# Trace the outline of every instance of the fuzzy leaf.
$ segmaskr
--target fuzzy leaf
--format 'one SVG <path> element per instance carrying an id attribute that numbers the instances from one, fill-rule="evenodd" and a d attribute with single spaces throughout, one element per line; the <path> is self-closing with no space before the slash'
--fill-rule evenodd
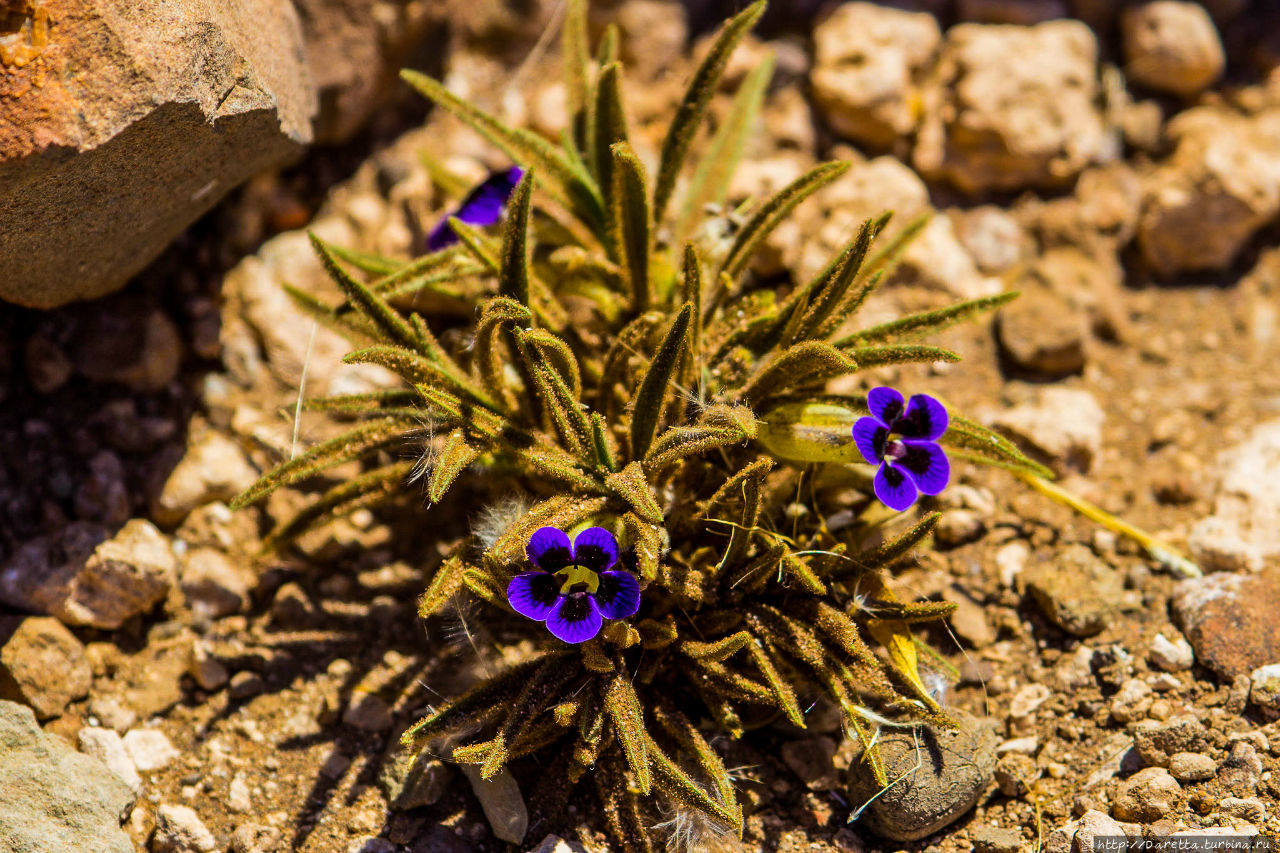
<path id="1" fill-rule="evenodd" d="M 401 462 L 372 470 L 331 488 L 273 531 L 264 542 L 264 550 L 272 551 L 315 526 L 349 513 L 359 508 L 374 506 L 396 497 L 400 493 L 415 467 L 414 462 Z"/>
<path id="2" fill-rule="evenodd" d="M 606 472 L 616 472 L 619 468 L 616 451 L 612 436 L 601 414 L 597 412 L 591 414 L 592 441 L 597 465 L 600 469 Z"/>
<path id="3" fill-rule="evenodd" d="M 896 620 L 868 619 L 866 628 L 885 649 L 896 672 L 906 681 L 918 698 L 932 710 L 937 711 L 939 707 L 920 678 L 916 648 L 910 629 L 906 623 Z"/>
<path id="4" fill-rule="evenodd" d="M 701 811 L 711 817 L 729 823 L 740 835 L 743 823 L 741 807 L 735 808 L 712 799 L 701 786 L 696 783 L 667 756 L 646 731 L 645 744 L 653 774 L 654 783 L 662 793 L 684 806 Z"/>
<path id="5" fill-rule="evenodd" d="M 851 558 L 844 566 L 831 572 L 833 577 L 842 578 L 861 574 L 888 566 L 906 554 L 931 534 L 941 518 L 941 513 L 933 512 L 923 517 L 911 528 L 895 539 L 875 548 L 864 551 Z"/>
<path id="6" fill-rule="evenodd" d="M 704 454 L 713 449 L 743 442 L 746 437 L 738 430 L 714 427 L 692 426 L 677 426 L 666 429 L 654 442 L 643 462 L 646 473 L 655 474 L 685 459 Z"/>
<path id="7" fill-rule="evenodd" d="M 746 482 L 753 480 L 758 481 L 774 467 L 775 463 L 771 458 L 761 456 L 739 470 L 726 480 L 724 484 L 708 499 L 701 504 L 694 519 L 701 519 L 709 517 L 710 513 L 730 500 L 741 497 Z"/>
<path id="8" fill-rule="evenodd" d="M 692 305 L 685 304 L 678 313 L 652 360 L 636 395 L 630 426 L 631 450 L 633 458 L 642 459 L 647 454 L 660 418 L 668 386 L 676 372 L 680 357 L 685 347 L 686 335 L 692 314 Z"/>
<path id="9" fill-rule="evenodd" d="M 365 285 L 357 281 L 340 265 L 327 244 L 313 233 L 308 231 L 308 236 L 329 275 L 342 290 L 347 299 L 363 313 L 380 333 L 391 341 L 405 347 L 414 348 L 416 341 L 411 328 L 404 318 Z"/>
<path id="10" fill-rule="evenodd" d="M 631 462 L 620 471 L 606 477 L 605 484 L 612 492 L 622 498 L 635 512 L 640 519 L 651 524 L 661 524 L 663 520 L 662 511 L 653 496 L 650 484 L 645 477 L 642 466 L 639 462 Z"/>
<path id="11" fill-rule="evenodd" d="M 994 310 L 1016 298 L 1018 292 L 1006 292 L 997 295 L 964 301 L 941 309 L 913 314 L 848 335 L 838 340 L 835 345 L 842 348 L 894 340 L 927 332 L 936 332 L 985 312 Z"/>
<path id="12" fill-rule="evenodd" d="M 646 750 L 645 735 L 646 730 L 640 701 L 630 680 L 630 676 L 624 672 L 613 675 L 604 693 L 604 705 L 613 724 L 613 728 L 641 793 L 648 795 L 652 783 Z"/>
<path id="13" fill-rule="evenodd" d="M 404 262 L 378 254 L 365 252 L 338 246 L 330 246 L 330 250 L 336 258 L 362 271 L 373 275 L 382 276 L 391 275 L 404 268 Z"/>
<path id="14" fill-rule="evenodd" d="M 229 505 L 236 510 L 265 497 L 277 488 L 297 482 L 343 462 L 358 458 L 374 450 L 392 445 L 402 440 L 407 432 L 417 426 L 413 421 L 401 418 L 386 418 L 362 424 L 340 435 L 315 445 L 300 455 L 279 465 L 234 499 Z"/>
<path id="15" fill-rule="evenodd" d="M 485 571 L 478 569 L 469 568 L 463 571 L 463 584 L 473 593 L 490 604 L 496 607 L 509 609 L 504 585 Z"/>
<path id="16" fill-rule="evenodd" d="M 348 314 L 339 316 L 333 308 L 308 293 L 285 283 L 282 287 L 296 307 L 323 326 L 337 333 L 352 342 L 370 342 L 377 339 L 378 334 L 374 326 L 361 315 Z"/>
<path id="17" fill-rule="evenodd" d="M 763 0 L 758 0 L 726 23 L 696 72 L 669 126 L 662 147 L 659 171 L 654 196 L 654 221 L 661 221 L 690 147 L 730 57 L 739 42 L 754 25 L 764 11 L 766 4 Z"/>
<path id="18" fill-rule="evenodd" d="M 663 550 L 665 530 L 660 526 L 643 521 L 633 512 L 626 512 L 622 518 L 626 539 L 635 551 L 640 576 L 643 580 L 651 582 L 657 577 L 659 562 Z"/>
<path id="19" fill-rule="evenodd" d="M 548 526 L 567 530 L 587 518 L 602 511 L 608 503 L 606 498 L 582 498 L 561 494 L 540 502 L 512 525 L 485 553 L 486 560 L 491 566 L 500 567 L 523 562 L 525 558 L 525 548 L 530 538 L 539 527 Z"/>
<path id="20" fill-rule="evenodd" d="M 753 405 L 769 397 L 779 395 L 793 389 L 820 382 L 853 372 L 858 369 L 858 363 L 825 341 L 805 341 L 782 352 L 754 373 L 739 393 L 742 399 Z"/>
<path id="21" fill-rule="evenodd" d="M 436 569 L 426 590 L 419 599 L 418 614 L 422 619 L 436 614 L 446 605 L 461 588 L 463 584 L 463 573 L 467 567 L 460 555 L 454 554 L 448 558 Z"/>
<path id="22" fill-rule="evenodd" d="M 699 159 L 697 167 L 689 181 L 681 203 L 679 216 L 672 230 L 675 245 L 687 241 L 700 217 L 708 206 L 722 204 L 728 192 L 731 180 L 746 147 L 748 138 L 755 128 L 776 64 L 775 57 L 771 55 L 750 71 L 737 92 L 724 120 Z"/>
<path id="23" fill-rule="evenodd" d="M 611 243 L 617 247 L 616 259 L 627 271 L 631 294 L 631 310 L 636 313 L 647 311 L 651 301 L 650 266 L 651 242 L 651 215 L 647 196 L 645 171 L 643 165 L 627 143 L 621 142 L 611 147 L 612 167 L 611 217 Z"/>
<path id="24" fill-rule="evenodd" d="M 842 254 L 841 261 L 830 278 L 822 283 L 814 292 L 808 309 L 801 322 L 800 338 L 824 339 L 831 335 L 846 318 L 839 310 L 843 304 L 862 267 L 871 244 L 889 219 L 887 214 L 879 218 L 866 220 L 859 229 L 858 233 Z"/>
<path id="25" fill-rule="evenodd" d="M 612 188 L 614 184 L 615 159 L 611 149 L 616 143 L 626 143 L 628 134 L 621 92 L 621 68 L 616 62 L 604 67 L 597 80 L 595 92 L 593 137 L 589 155 L 599 185 L 603 188 Z M 610 256 L 615 261 L 621 259 L 621 247 L 616 241 L 610 240 Z M 615 211 L 606 209 L 611 232 L 617 226 L 617 216 Z"/>
<path id="26" fill-rule="evenodd" d="M 528 244 L 529 218 L 532 187 L 534 183 L 534 173 L 531 168 L 525 172 L 514 190 L 508 205 L 508 215 L 503 239 L 501 269 L 499 275 L 499 294 L 527 307 L 529 303 L 530 285 L 530 248 Z"/>
<path id="27" fill-rule="evenodd" d="M 480 456 L 480 452 L 468 444 L 462 430 L 458 429 L 450 433 L 443 448 L 433 462 L 428 487 L 428 500 L 432 503 L 438 503 L 460 473 Z"/>
<path id="28" fill-rule="evenodd" d="M 952 456 L 970 458 L 975 461 L 1052 480 L 1055 476 L 1051 470 L 1025 456 L 1012 442 L 989 429 L 962 416 L 952 413 L 949 417 L 949 428 L 940 441 L 944 446 L 961 450 L 961 454 L 952 452 Z"/>
<path id="29" fill-rule="evenodd" d="M 588 38 L 588 27 L 587 0 L 568 0 L 562 34 L 561 51 L 566 77 L 566 90 L 570 114 L 576 118 L 580 116 L 586 107 L 589 90 L 588 70 L 590 65 Z"/>
<path id="30" fill-rule="evenodd" d="M 910 344 L 893 344 L 882 346 L 852 347 L 842 350 L 858 363 L 860 370 L 889 364 L 946 362 L 955 363 L 961 360 L 959 355 L 949 350 L 934 346 Z"/>
<path id="31" fill-rule="evenodd" d="M 538 670 L 549 663 L 564 665 L 572 652 L 558 651 L 538 656 L 511 667 L 483 682 L 443 708 L 427 716 L 406 731 L 401 738 L 402 744 L 411 745 L 417 741 L 452 732 L 473 724 L 476 718 L 508 703 L 515 698 Z"/>
<path id="32" fill-rule="evenodd" d="M 815 192 L 843 175 L 849 168 L 848 162 L 829 162 L 815 167 L 802 175 L 763 204 L 751 217 L 738 233 L 720 270 L 736 281 L 745 269 L 756 249 L 767 237 L 794 209 L 798 204 Z"/>
<path id="33" fill-rule="evenodd" d="M 447 110 L 505 152 L 517 162 L 536 170 L 560 192 L 574 210 L 588 222 L 603 223 L 603 206 L 598 190 L 588 177 L 580 172 L 550 143 L 533 132 L 512 128 L 450 92 L 439 82 L 418 72 L 406 69 L 401 72 L 401 77 L 426 97 Z"/>

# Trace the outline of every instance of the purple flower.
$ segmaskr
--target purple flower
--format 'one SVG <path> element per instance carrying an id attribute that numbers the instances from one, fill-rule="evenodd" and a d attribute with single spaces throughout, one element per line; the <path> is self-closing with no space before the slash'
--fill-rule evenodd
<path id="1" fill-rule="evenodd" d="M 907 402 L 896 389 L 881 386 L 869 391 L 867 402 L 872 416 L 859 418 L 851 430 L 858 449 L 869 464 L 880 464 L 873 485 L 876 496 L 887 506 L 897 511 L 905 510 L 915 502 L 919 494 L 936 495 L 948 485 L 950 470 L 949 461 L 937 441 L 948 429 L 948 416 L 945 408 L 933 397 L 922 394 L 913 395 Z"/>
<path id="2" fill-rule="evenodd" d="M 532 535 L 526 549 L 527 557 L 539 569 L 517 575 L 509 582 L 507 593 L 510 604 L 521 615 L 545 623 L 552 634 L 566 643 L 580 643 L 593 638 L 600 632 L 604 619 L 621 619 L 633 615 L 640 606 L 640 588 L 637 579 L 629 571 L 611 570 L 618 562 L 619 549 L 614 535 L 602 527 L 592 527 L 579 532 L 572 544 L 563 530 L 543 526 Z"/>
<path id="3" fill-rule="evenodd" d="M 507 200 L 525 173 L 518 165 L 508 169 L 491 173 L 487 179 L 470 191 L 457 208 L 441 218 L 428 235 L 427 246 L 429 251 L 438 251 L 457 242 L 458 238 L 449 224 L 450 216 L 472 225 L 487 226 L 495 224 L 501 219 Z"/>

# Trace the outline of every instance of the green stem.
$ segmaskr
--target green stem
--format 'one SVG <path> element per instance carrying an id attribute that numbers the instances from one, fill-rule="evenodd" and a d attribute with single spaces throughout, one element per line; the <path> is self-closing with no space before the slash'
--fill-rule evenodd
<path id="1" fill-rule="evenodd" d="M 1111 514 L 1094 504 L 1043 478 L 1020 472 L 1013 472 L 1038 492 L 1073 509 L 1115 533 L 1129 537 L 1141 544 L 1150 557 L 1169 570 L 1184 577 L 1193 578 L 1202 576 L 1202 572 L 1198 565 L 1161 540 Z"/>

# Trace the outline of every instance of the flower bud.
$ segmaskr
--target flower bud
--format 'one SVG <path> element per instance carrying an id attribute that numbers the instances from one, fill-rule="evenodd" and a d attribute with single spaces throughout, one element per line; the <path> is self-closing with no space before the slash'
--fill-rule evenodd
<path id="1" fill-rule="evenodd" d="M 852 426 L 861 414 L 844 406 L 813 402 L 797 402 L 778 406 L 762 416 L 758 425 L 756 438 L 766 451 L 778 459 L 797 462 L 865 463 L 852 438 Z"/>

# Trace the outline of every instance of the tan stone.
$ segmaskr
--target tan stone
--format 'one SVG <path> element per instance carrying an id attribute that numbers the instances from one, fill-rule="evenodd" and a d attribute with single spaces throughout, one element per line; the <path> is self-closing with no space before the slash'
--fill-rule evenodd
<path id="1" fill-rule="evenodd" d="M 82 644 L 58 620 L 48 617 L 29 617 L 0 621 L 0 698 L 14 700 L 32 707 L 41 720 L 61 715 L 69 702 L 87 696 L 92 682 L 92 674 Z"/>
<path id="2" fill-rule="evenodd" d="M 942 37 L 934 16 L 886 8 L 865 1 L 844 4 L 814 30 L 815 66 L 810 77 L 816 104 L 834 129 L 849 138 L 884 150 L 913 131 L 918 121 L 918 87 L 922 73 L 933 60 Z"/>
<path id="3" fill-rule="evenodd" d="M 34 307 L 50 307 L 107 293 L 143 267 L 178 234 L 244 178 L 293 158 L 310 139 L 315 100 L 304 58 L 301 28 L 293 4 L 268 2 L 223 3 L 218 0 L 26 0 L 28 22 L 1 57 L 0 186 L 0 299 Z"/>
<path id="4" fill-rule="evenodd" d="M 1280 213 L 1280 110 L 1273 109 L 1250 118 L 1218 107 L 1195 107 L 1180 114 L 1167 125 L 1167 134 L 1175 146 L 1173 155 L 1143 176 L 1143 203 L 1136 238 L 1144 259 L 1160 275 L 1169 276 L 1192 270 L 1227 268 L 1252 236 Z"/>
<path id="5" fill-rule="evenodd" d="M 1210 16 L 1199 3 L 1157 0 L 1125 8 L 1120 17 L 1122 39 L 1126 62 L 1126 72 L 1131 80 L 1152 89 L 1185 97 L 1198 95 L 1220 76 L 1225 66 L 1225 55 L 1219 35 Z"/>
<path id="6" fill-rule="evenodd" d="M 1105 157 L 1108 148 L 1101 118 L 1095 104 L 1098 87 L 1096 73 L 1098 47 L 1093 33 L 1079 21 L 1058 20 L 1027 27 L 1007 25 L 960 24 L 949 30 L 939 59 L 936 88 L 926 92 L 925 120 L 919 131 L 913 162 L 926 178 L 947 180 L 965 192 L 1062 186 L 1086 166 Z"/>

